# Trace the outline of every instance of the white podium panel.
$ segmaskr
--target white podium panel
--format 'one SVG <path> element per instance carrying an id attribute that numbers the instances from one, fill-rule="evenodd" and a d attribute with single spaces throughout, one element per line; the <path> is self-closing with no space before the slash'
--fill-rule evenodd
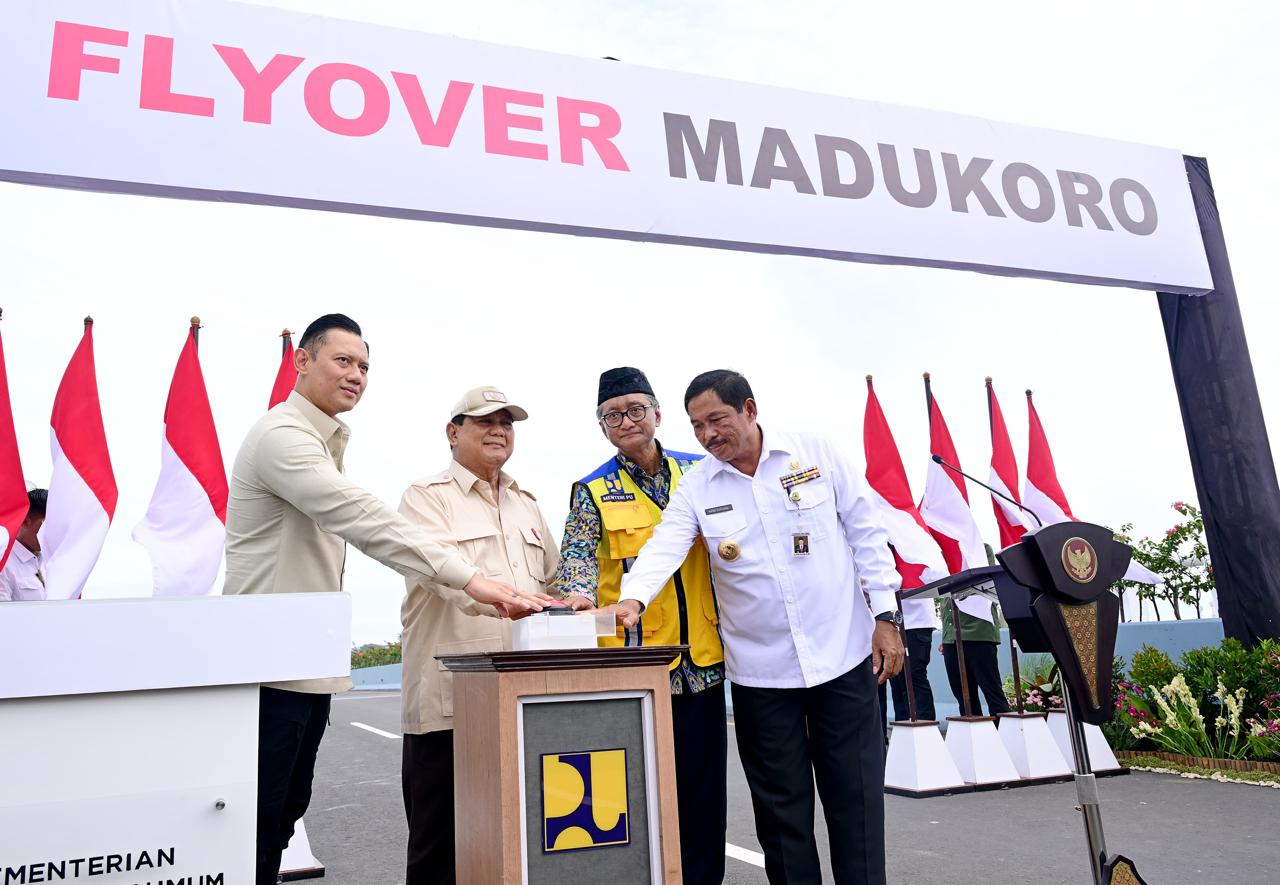
<path id="1" fill-rule="evenodd" d="M 87 881 L 109 885 L 175 881 L 221 885 L 252 884 L 256 802 L 257 685 L 103 694 L 73 699 L 42 698 L 0 702 L 0 784 L 0 867 L 14 882 Z"/>
<path id="2" fill-rule="evenodd" d="M 252 885 L 255 851 L 259 683 L 349 675 L 351 600 L 345 593 L 8 603 L 0 605 L 0 883 L 93 882 L 97 885 L 134 885 L 171 882 L 186 885 Z"/>

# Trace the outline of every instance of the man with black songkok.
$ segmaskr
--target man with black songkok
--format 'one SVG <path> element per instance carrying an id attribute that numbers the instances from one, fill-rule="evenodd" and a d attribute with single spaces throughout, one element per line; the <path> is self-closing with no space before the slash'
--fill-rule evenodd
<path id="1" fill-rule="evenodd" d="M 683 881 L 689 885 L 722 882 L 725 866 L 727 736 L 723 653 L 717 629 L 718 613 L 705 546 L 696 544 L 633 628 L 601 645 L 688 645 L 690 650 L 672 662 L 670 671 Z M 703 456 L 665 450 L 654 436 L 662 418 L 658 401 L 645 374 L 636 368 L 622 367 L 605 371 L 600 378 L 596 419 L 603 433 L 616 450 L 614 456 L 574 484 L 555 585 L 577 609 L 618 603 L 622 578 L 659 521 L 682 476 Z"/>

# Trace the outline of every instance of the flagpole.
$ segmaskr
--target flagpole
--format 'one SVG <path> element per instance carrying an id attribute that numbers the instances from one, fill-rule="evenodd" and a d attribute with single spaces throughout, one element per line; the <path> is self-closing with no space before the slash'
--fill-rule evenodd
<path id="1" fill-rule="evenodd" d="M 1020 673 L 1020 666 L 1016 642 L 1011 629 L 1009 633 L 1012 677 L 1014 684 L 1017 713 L 1022 716 L 1025 712 L 1024 698 Z M 989 425 L 990 434 L 994 451 L 995 438 L 993 400 L 993 382 L 991 376 L 986 376 L 985 383 L 987 398 Z M 996 507 L 1000 506 L 997 502 Z"/>
<path id="2" fill-rule="evenodd" d="M 972 707 L 967 679 L 967 672 L 963 647 L 962 628 L 959 609 L 954 596 L 948 595 L 956 649 L 957 665 L 961 687 L 962 715 L 966 717 L 972 717 Z M 933 399 L 931 389 L 931 374 L 926 371 L 923 375 L 925 389 L 927 412 L 930 423 L 930 430 L 933 408 Z M 930 434 L 932 442 L 932 431 Z"/>
<path id="3" fill-rule="evenodd" d="M 282 332 L 280 336 L 282 340 L 282 359 L 292 349 L 291 340 L 291 331 L 287 327 L 282 330 Z"/>
<path id="4" fill-rule="evenodd" d="M 192 340 L 196 348 L 198 349 L 199 341 L 199 331 L 202 327 L 200 317 L 198 316 L 192 316 L 190 320 Z"/>

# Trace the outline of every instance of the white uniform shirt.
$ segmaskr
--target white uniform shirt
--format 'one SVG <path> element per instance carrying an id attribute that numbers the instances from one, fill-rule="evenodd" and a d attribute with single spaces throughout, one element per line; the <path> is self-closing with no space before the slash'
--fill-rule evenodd
<path id="1" fill-rule="evenodd" d="M 0 571 L 0 601 L 24 601 L 43 600 L 47 598 L 41 569 L 42 561 L 39 554 L 31 552 L 20 541 L 15 541 L 3 571 Z"/>
<path id="2" fill-rule="evenodd" d="M 753 478 L 712 457 L 705 458 L 682 479 L 654 533 L 623 580 L 621 597 L 648 604 L 675 571 L 700 535 L 708 547 L 720 614 L 720 625 L 729 679 L 744 686 L 779 688 L 811 687 L 832 680 L 860 664 L 870 654 L 874 615 L 896 609 L 895 595 L 900 583 L 876 507 L 858 471 L 831 443 L 814 436 L 764 432 L 761 460 Z M 781 477 L 817 467 L 817 477 L 784 490 Z M 720 555 L 726 541 L 737 545 L 736 559 Z M 866 600 L 859 586 L 859 574 L 866 584 Z"/>

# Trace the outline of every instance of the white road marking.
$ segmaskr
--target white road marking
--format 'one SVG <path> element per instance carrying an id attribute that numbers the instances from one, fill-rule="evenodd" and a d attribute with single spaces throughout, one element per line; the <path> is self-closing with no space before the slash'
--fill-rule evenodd
<path id="1" fill-rule="evenodd" d="M 763 868 L 765 864 L 763 854 L 734 845 L 731 843 L 726 843 L 726 856 L 732 858 L 751 864 L 757 867 Z"/>
<path id="2" fill-rule="evenodd" d="M 354 721 L 350 723 L 353 726 L 383 737 L 394 740 L 401 740 L 401 735 L 391 733 L 363 723 Z"/>

